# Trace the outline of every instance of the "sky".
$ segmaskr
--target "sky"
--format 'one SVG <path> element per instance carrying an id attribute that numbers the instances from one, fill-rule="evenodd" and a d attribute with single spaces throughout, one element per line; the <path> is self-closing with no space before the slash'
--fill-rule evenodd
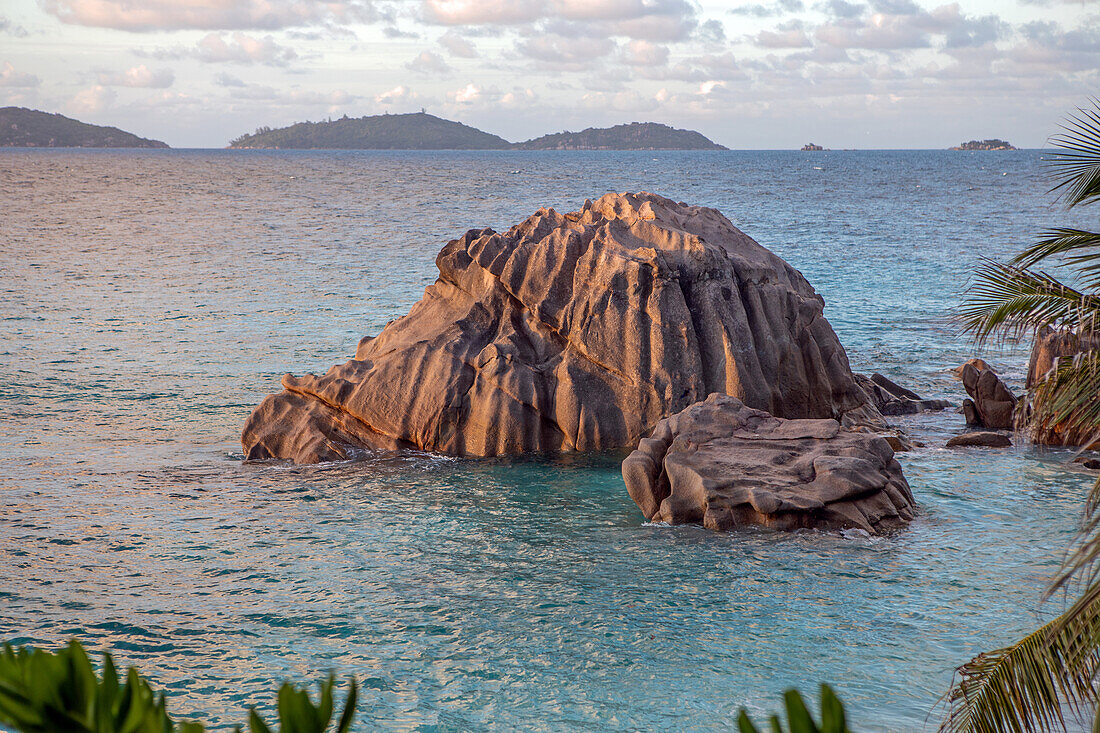
<path id="1" fill-rule="evenodd" d="M 217 147 L 260 126 L 280 127 L 301 120 L 425 110 L 518 141 L 553 132 L 648 120 L 693 129 L 735 150 L 796 148 L 810 141 L 832 148 L 944 148 L 970 139 L 1003 138 L 1021 147 L 1042 147 L 1068 113 L 1100 94 L 1100 0 L 735 0 L 277 0 L 0 0 L 0 103 L 57 112 L 91 123 L 111 125 L 179 147 Z"/>

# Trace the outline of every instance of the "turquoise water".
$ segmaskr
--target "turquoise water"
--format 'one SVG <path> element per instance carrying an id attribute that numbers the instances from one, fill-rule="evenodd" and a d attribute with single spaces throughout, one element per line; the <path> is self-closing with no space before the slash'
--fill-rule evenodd
<path id="1" fill-rule="evenodd" d="M 313 679 L 329 668 L 366 682 L 358 729 L 433 730 L 733 728 L 737 709 L 771 710 L 786 687 L 837 686 L 861 730 L 934 730 L 937 702 L 955 667 L 978 651 L 1009 641 L 1062 604 L 1039 597 L 1073 532 L 1090 475 L 1069 464 L 1065 451 L 939 449 L 963 424 L 954 412 L 904 418 L 904 425 L 927 447 L 899 456 L 923 512 L 908 530 L 890 538 L 749 531 L 728 534 L 646 525 L 621 484 L 617 455 L 486 461 L 412 455 L 317 467 L 242 464 L 237 436 L 246 416 L 284 372 L 322 371 L 353 354 L 357 340 L 405 312 L 435 276 L 434 255 L 445 241 L 475 226 L 505 227 L 545 204 L 569 210 L 609 190 L 646 190 L 721 209 L 742 229 L 798 266 L 827 300 L 826 312 L 859 370 L 878 370 L 929 396 L 961 400 L 961 387 L 947 371 L 975 353 L 948 319 L 977 257 L 1011 254 L 1042 226 L 1082 221 L 1061 211 L 1045 192 L 1041 153 L 860 152 L 598 153 L 306 153 L 243 151 L 7 151 L 0 153 L 0 548 L 0 639 L 52 645 L 73 635 L 137 664 L 170 689 L 172 710 L 225 726 L 242 720 L 246 700 L 270 708 L 278 679 Z M 1009 349 L 982 353 L 1019 385 L 1027 353 Z"/>

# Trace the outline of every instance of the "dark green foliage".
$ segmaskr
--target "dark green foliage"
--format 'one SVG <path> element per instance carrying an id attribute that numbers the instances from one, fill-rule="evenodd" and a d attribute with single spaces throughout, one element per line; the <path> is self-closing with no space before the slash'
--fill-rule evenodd
<path id="1" fill-rule="evenodd" d="M 333 690 L 336 678 L 331 674 L 320 686 L 320 701 L 316 706 L 305 691 L 298 689 L 289 683 L 284 683 L 280 689 L 278 697 L 279 733 L 324 733 L 328 731 L 333 718 Z M 345 703 L 344 709 L 332 731 L 336 733 L 347 733 L 350 729 L 357 700 L 357 684 L 352 679 Z M 253 708 L 249 716 L 249 733 L 276 733 L 259 716 Z"/>
<path id="2" fill-rule="evenodd" d="M 778 716 L 771 716 L 769 721 L 771 733 L 850 733 L 847 723 L 843 705 L 832 689 L 824 683 L 821 687 L 820 712 L 820 722 L 815 721 L 799 692 L 793 689 L 786 692 L 784 696 L 787 724 L 785 728 Z M 738 718 L 739 733 L 760 733 L 751 720 L 746 711 L 742 709 Z"/>
<path id="3" fill-rule="evenodd" d="M 168 148 L 164 142 L 142 138 L 114 127 L 107 127 L 88 124 L 61 115 L 17 107 L 0 107 L 0 147 L 52 147 L 115 148 Z"/>
<path id="4" fill-rule="evenodd" d="M 459 150 L 508 149 L 511 144 L 502 138 L 457 122 L 442 119 L 426 113 L 366 116 L 361 118 L 344 118 L 322 122 L 304 122 L 280 129 L 260 128 L 253 134 L 240 136 L 229 144 L 234 148 L 303 149 L 358 149 Z"/>
<path id="5" fill-rule="evenodd" d="M 194 722 L 176 722 L 167 713 L 164 693 L 157 694 L 135 668 L 128 669 L 124 682 L 120 682 L 111 654 L 105 652 L 102 673 L 98 677 L 88 656 L 79 642 L 73 640 L 65 647 L 55 652 L 29 648 L 14 649 L 6 644 L 0 654 L 0 727 L 24 733 L 204 733 L 204 726 Z M 342 712 L 334 723 L 333 693 L 336 678 L 332 674 L 321 683 L 319 703 L 314 704 L 307 692 L 285 682 L 278 694 L 278 733 L 346 733 L 350 730 L 357 701 L 357 684 L 351 680 Z M 252 708 L 248 725 L 250 733 L 275 733 Z"/>
<path id="6" fill-rule="evenodd" d="M 566 150 L 589 149 L 624 150 L 723 150 L 727 149 L 713 142 L 698 132 L 673 128 L 659 123 L 635 123 L 604 128 L 589 128 L 579 132 L 565 132 L 547 135 L 514 145 L 517 149 L 538 150 Z"/>
<path id="7" fill-rule="evenodd" d="M 57 652 L 26 648 L 16 650 L 6 644 L 0 656 L 0 725 L 26 733 L 202 733 L 202 725 L 190 723 L 175 723 L 167 716 L 163 694 L 157 696 L 134 668 L 129 669 L 124 682 L 120 684 L 114 664 L 109 654 L 105 654 L 102 676 L 97 677 L 88 656 L 80 644 L 74 640 Z"/>

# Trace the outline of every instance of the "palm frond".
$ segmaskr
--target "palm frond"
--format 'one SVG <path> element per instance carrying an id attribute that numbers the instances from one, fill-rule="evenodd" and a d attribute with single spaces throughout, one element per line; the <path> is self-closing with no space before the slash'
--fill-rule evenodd
<path id="1" fill-rule="evenodd" d="M 958 311 L 958 318 L 962 323 L 964 332 L 972 333 L 979 344 L 996 334 L 1008 339 L 1014 339 L 1046 326 L 1078 328 L 1082 324 L 1092 324 L 1100 314 L 1100 296 L 1084 293 L 1068 286 L 1047 274 L 1012 265 L 987 260 L 977 269 L 966 299 Z"/>
<path id="2" fill-rule="evenodd" d="M 981 654 L 957 669 L 957 682 L 945 697 L 947 714 L 940 728 L 941 733 L 1003 733 L 1007 731 L 1034 733 L 1065 727 L 1064 706 L 1080 714 L 1097 701 L 1092 682 L 1100 664 L 1100 594 L 1083 598 L 1065 613 L 1014 644 L 992 652 Z"/>
<path id="3" fill-rule="evenodd" d="M 1044 232 L 1041 239 L 1016 256 L 1011 262 L 1013 266 L 1028 269 L 1047 258 L 1065 254 L 1064 264 L 1078 268 L 1083 273 L 1087 273 L 1091 276 L 1088 281 L 1090 285 L 1100 284 L 1100 233 L 1070 228 L 1056 228 Z"/>
<path id="4" fill-rule="evenodd" d="M 1034 385 L 1029 394 L 1029 427 L 1034 437 L 1044 444 L 1089 445 L 1100 438 L 1100 352 L 1084 351 L 1071 357 L 1061 357 L 1047 375 Z"/>
<path id="5" fill-rule="evenodd" d="M 1100 200 L 1100 103 L 1093 99 L 1093 109 L 1078 108 L 1078 114 L 1070 117 L 1062 127 L 1063 133 L 1054 136 L 1049 140 L 1055 147 L 1052 167 L 1056 175 L 1063 178 L 1051 191 L 1063 191 L 1068 206 L 1074 206 Z"/>

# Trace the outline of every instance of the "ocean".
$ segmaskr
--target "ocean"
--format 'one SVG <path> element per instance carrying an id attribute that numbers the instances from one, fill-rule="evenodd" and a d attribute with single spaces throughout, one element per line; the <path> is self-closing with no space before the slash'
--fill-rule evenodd
<path id="1" fill-rule="evenodd" d="M 727 533 L 647 524 L 624 490 L 617 454 L 478 460 L 411 454 L 322 466 L 243 463 L 238 434 L 248 414 L 286 373 L 320 372 L 353 356 L 357 340 L 405 313 L 434 279 L 437 250 L 472 227 L 506 228 L 545 205 L 568 211 L 609 191 L 648 191 L 721 210 L 741 229 L 800 269 L 826 300 L 826 312 L 857 371 L 878 371 L 925 396 L 962 402 L 964 391 L 949 369 L 981 354 L 1019 390 L 1026 371 L 1027 345 L 975 347 L 951 319 L 976 261 L 1011 256 L 1047 226 L 1088 223 L 1053 200 L 1042 151 L 670 152 L 384 152 L 10 150 L 0 157 L 0 641 L 50 646 L 74 636 L 140 668 L 168 690 L 170 710 L 223 729 L 245 721 L 248 704 L 270 712 L 279 681 L 354 674 L 363 686 L 357 731 L 734 729 L 741 706 L 759 716 L 780 706 L 782 690 L 834 685 L 861 731 L 934 731 L 955 665 L 1024 634 L 1065 604 L 1040 596 L 1073 536 L 1093 474 L 1069 463 L 1070 451 L 1032 448 L 946 450 L 942 444 L 964 424 L 953 411 L 897 419 L 924 447 L 898 455 L 922 512 L 909 529 L 889 537 L 755 531 Z"/>

